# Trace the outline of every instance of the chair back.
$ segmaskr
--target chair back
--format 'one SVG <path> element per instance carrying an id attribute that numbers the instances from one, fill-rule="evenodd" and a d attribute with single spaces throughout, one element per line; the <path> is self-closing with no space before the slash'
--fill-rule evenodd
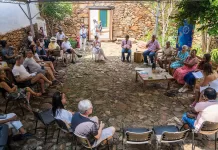
<path id="1" fill-rule="evenodd" d="M 51 109 L 47 110 L 40 112 L 33 111 L 34 116 L 36 120 L 40 120 L 44 125 L 48 125 L 54 122 L 55 120 L 53 116 L 52 117 Z"/>
<path id="2" fill-rule="evenodd" d="M 88 148 L 92 148 L 92 147 L 89 141 L 86 137 L 82 136 L 79 135 L 74 133 L 74 134 L 77 138 L 77 139 L 84 147 Z"/>
<path id="3" fill-rule="evenodd" d="M 188 134 L 189 130 L 190 129 L 182 131 L 176 132 L 164 132 L 161 137 L 161 142 L 168 142 L 166 143 L 175 142 L 184 141 Z"/>
<path id="4" fill-rule="evenodd" d="M 70 132 L 69 131 L 69 130 L 65 122 L 59 119 L 55 119 L 55 121 L 60 129 L 66 133 Z"/>
<path id="5" fill-rule="evenodd" d="M 203 123 L 200 130 L 203 131 L 217 132 L 218 130 L 218 122 L 212 122 L 207 121 L 203 122 Z"/>
<path id="6" fill-rule="evenodd" d="M 152 129 L 151 131 L 143 132 L 139 133 L 137 132 L 133 132 L 127 131 L 125 132 L 126 138 L 127 141 L 134 142 L 146 142 L 147 140 L 147 142 L 151 140 L 151 137 L 153 133 Z"/>

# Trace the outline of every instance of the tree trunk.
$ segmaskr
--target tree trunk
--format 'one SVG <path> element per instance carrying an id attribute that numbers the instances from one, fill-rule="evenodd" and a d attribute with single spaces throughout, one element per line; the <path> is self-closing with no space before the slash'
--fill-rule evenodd
<path id="1" fill-rule="evenodd" d="M 206 51 L 207 53 L 211 51 L 210 48 L 211 43 L 212 39 L 212 37 L 210 35 L 207 41 L 207 47 Z"/>
<path id="2" fill-rule="evenodd" d="M 164 45 L 165 41 L 165 30 L 166 32 L 165 26 L 166 28 L 165 23 L 165 10 L 164 10 L 166 6 L 166 3 L 162 2 L 162 6 L 161 4 L 162 8 L 161 6 L 162 11 L 161 9 L 162 19 L 162 47 Z"/>
<path id="3" fill-rule="evenodd" d="M 201 32 L 202 36 L 202 51 L 205 52 L 206 52 L 207 48 L 207 35 L 206 31 L 203 31 Z"/>

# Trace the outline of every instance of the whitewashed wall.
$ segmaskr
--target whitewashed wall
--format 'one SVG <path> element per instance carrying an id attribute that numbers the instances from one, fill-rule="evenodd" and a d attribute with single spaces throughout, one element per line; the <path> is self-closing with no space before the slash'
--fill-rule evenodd
<path id="1" fill-rule="evenodd" d="M 4 34 L 4 33 L 18 29 L 24 27 L 31 25 L 29 21 L 21 9 L 18 4 L 2 3 L 0 3 L 0 34 Z M 45 30 L 45 22 L 40 19 L 36 19 L 41 15 L 37 15 L 33 20 L 33 23 L 37 23 L 38 25 L 38 27 L 43 27 Z M 39 11 L 37 7 L 36 3 L 31 3 L 33 4 L 30 4 L 31 13 L 32 17 L 38 13 Z M 21 6 L 25 11 L 28 15 L 27 10 L 27 6 L 25 5 L 21 5 Z"/>

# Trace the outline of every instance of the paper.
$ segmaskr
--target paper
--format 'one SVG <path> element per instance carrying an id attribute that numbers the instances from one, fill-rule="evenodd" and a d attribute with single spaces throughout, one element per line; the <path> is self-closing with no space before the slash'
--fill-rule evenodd
<path id="1" fill-rule="evenodd" d="M 197 71 L 199 72 L 193 72 L 191 73 L 195 76 L 194 77 L 198 79 L 203 78 L 203 75 L 201 71 Z"/>

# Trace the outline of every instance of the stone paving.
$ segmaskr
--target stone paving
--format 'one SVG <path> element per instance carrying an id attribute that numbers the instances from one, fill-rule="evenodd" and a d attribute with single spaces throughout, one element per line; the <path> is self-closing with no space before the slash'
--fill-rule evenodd
<path id="1" fill-rule="evenodd" d="M 48 97 L 34 98 L 31 103 L 33 108 L 44 109 L 47 107 L 46 102 L 51 102 L 51 95 L 58 89 L 67 94 L 68 102 L 66 108 L 73 111 L 77 111 L 77 105 L 80 100 L 84 99 L 88 99 L 92 101 L 94 107 L 93 114 L 97 116 L 108 126 L 115 126 L 117 131 L 115 137 L 115 145 L 113 146 L 113 150 L 118 150 L 122 149 L 122 135 L 120 131 L 122 126 L 129 127 L 144 127 L 152 129 L 153 126 L 164 125 L 171 123 L 177 123 L 171 119 L 175 117 L 180 119 L 183 113 L 187 111 L 191 102 L 191 95 L 178 95 L 178 99 L 175 97 L 168 97 L 163 94 L 166 92 L 166 83 L 162 82 L 154 84 L 148 84 L 144 93 L 142 90 L 142 81 L 135 83 L 135 67 L 143 67 L 143 64 L 132 63 L 124 63 L 120 61 L 120 45 L 113 43 L 102 43 L 102 46 L 109 60 L 104 63 L 102 62 L 96 63 L 92 58 L 90 50 L 84 52 L 80 51 L 85 56 L 78 60 L 78 64 L 72 64 L 65 68 L 59 66 L 59 80 L 63 82 L 63 87 L 59 86 L 58 87 L 49 89 Z M 44 145 L 44 130 L 38 130 L 36 135 L 35 135 L 30 139 L 18 142 L 11 142 L 12 149 L 17 150 L 69 150 L 74 146 L 74 142 L 72 145 L 72 136 L 62 133 L 60 137 L 59 144 L 55 144 L 57 136 L 57 126 L 53 125 L 50 129 L 48 135 L 48 142 Z M 15 112 L 20 118 L 25 127 L 29 132 L 34 133 L 35 120 L 32 114 L 25 111 L 25 116 L 20 115 L 21 111 L 11 104 L 10 111 L 7 112 Z M 198 136 L 196 150 L 204 150 L 214 149 L 214 141 L 202 140 L 202 136 Z M 167 150 L 170 149 L 176 150 L 182 148 L 186 150 L 191 150 L 191 133 L 185 142 L 184 147 L 182 145 L 174 144 L 171 146 L 167 145 L 163 145 L 161 149 Z M 131 145 L 132 146 L 127 145 L 126 150 L 140 150 L 149 149 L 149 146 Z M 173 83 L 170 88 L 176 90 L 181 86 L 174 83 Z M 0 110 L 4 110 L 4 101 L 1 101 Z M 153 145 L 150 149 L 155 150 L 155 141 L 152 141 Z M 133 51 L 137 48 L 134 44 Z M 42 124 L 38 126 L 43 126 Z"/>

